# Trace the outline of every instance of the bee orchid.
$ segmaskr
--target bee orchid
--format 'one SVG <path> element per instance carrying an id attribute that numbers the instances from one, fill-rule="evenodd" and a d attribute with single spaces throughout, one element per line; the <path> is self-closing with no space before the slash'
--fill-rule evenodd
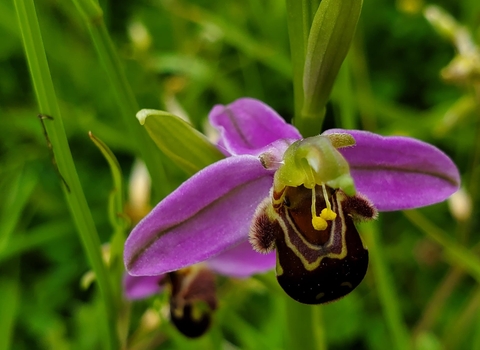
<path id="1" fill-rule="evenodd" d="M 376 218 L 377 212 L 415 208 L 443 201 L 458 189 L 460 181 L 458 170 L 450 158 L 434 146 L 412 138 L 396 136 L 386 137 L 364 131 L 336 129 L 326 131 L 320 135 L 304 139 L 293 126 L 288 124 L 272 109 L 258 100 L 242 98 L 226 106 L 215 106 L 209 116 L 210 123 L 219 131 L 218 147 L 227 157 L 198 172 L 162 201 L 134 228 L 126 242 L 124 255 L 127 271 L 134 276 L 156 276 L 207 260 L 210 268 L 225 275 L 246 276 L 276 267 L 278 282 L 293 299 L 303 303 L 318 304 L 335 300 L 351 292 L 363 280 L 368 264 L 368 253 L 355 227 L 355 222 Z"/>

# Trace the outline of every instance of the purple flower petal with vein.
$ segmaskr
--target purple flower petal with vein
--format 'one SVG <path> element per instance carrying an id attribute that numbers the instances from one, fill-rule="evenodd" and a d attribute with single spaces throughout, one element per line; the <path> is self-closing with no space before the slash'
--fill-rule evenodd
<path id="1" fill-rule="evenodd" d="M 218 105 L 213 108 L 209 115 L 210 122 L 220 133 L 220 144 L 224 146 L 229 153 L 233 155 L 249 154 L 254 155 L 258 155 L 264 152 L 263 148 L 281 139 L 299 140 L 301 135 L 296 128 L 291 125 L 286 123 L 272 108 L 257 100 L 249 98 L 242 98 L 234 102 L 227 106 Z"/>
<path id="2" fill-rule="evenodd" d="M 159 275 L 210 259 L 210 267 L 220 273 L 242 277 L 275 267 L 275 256 L 271 254 L 264 256 L 250 249 L 247 243 L 249 228 L 257 206 L 269 193 L 273 180 L 274 170 L 265 170 L 258 156 L 266 151 L 276 155 L 274 159 L 279 159 L 291 143 L 302 138 L 299 132 L 292 126 L 288 124 L 272 109 L 258 100 L 242 98 L 226 106 L 215 106 L 209 115 L 210 123 L 220 131 L 219 145 L 223 152 L 231 156 L 207 167 L 189 179 L 154 208 L 132 231 L 125 245 L 125 262 L 128 272 L 133 275 Z M 432 145 L 407 137 L 386 137 L 363 131 L 335 129 L 323 134 L 348 133 L 353 136 L 356 142 L 355 146 L 338 149 L 348 162 L 357 191 L 370 199 L 380 211 L 397 210 L 420 207 L 442 201 L 458 189 L 460 181 L 457 168 L 447 156 Z"/>
<path id="3" fill-rule="evenodd" d="M 432 145 L 412 138 L 399 136 L 384 137 L 370 132 L 354 130 L 331 129 L 324 134 L 340 132 L 346 132 L 353 136 L 356 142 L 356 146 L 339 149 L 349 163 L 357 191 L 366 195 L 380 211 L 392 211 L 420 207 L 443 201 L 457 190 L 460 182 L 459 171 L 449 157 Z"/>

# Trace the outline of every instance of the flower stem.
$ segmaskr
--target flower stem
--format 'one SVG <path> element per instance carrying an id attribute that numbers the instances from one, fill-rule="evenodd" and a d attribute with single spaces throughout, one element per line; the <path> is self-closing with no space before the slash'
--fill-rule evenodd
<path id="1" fill-rule="evenodd" d="M 139 124 L 135 116 L 139 109 L 139 105 L 124 73 L 122 65 L 104 22 L 103 12 L 98 3 L 92 0 L 73 0 L 74 4 L 82 15 L 85 21 L 101 62 L 112 85 L 113 92 L 116 97 L 119 108 L 119 112 L 123 118 L 125 128 L 130 135 L 130 139 L 134 140 L 136 144 L 138 152 L 146 164 L 151 176 L 155 180 L 152 184 L 159 200 L 170 192 L 169 186 L 165 186 L 168 182 L 160 152 L 151 139 L 147 136 L 145 131 Z"/>
<path id="2" fill-rule="evenodd" d="M 372 269 L 378 288 L 378 292 L 385 316 L 388 328 L 392 335 L 394 345 L 396 349 L 401 350 L 410 348 L 410 341 L 407 328 L 402 318 L 400 307 L 398 302 L 400 299 L 396 293 L 394 284 L 390 277 L 391 275 L 388 269 L 387 262 L 382 252 L 382 247 L 379 238 L 377 222 L 362 224 L 362 232 L 367 244 L 372 263 Z"/>
<path id="3" fill-rule="evenodd" d="M 285 349 L 323 350 L 327 348 L 321 318 L 319 307 L 299 303 L 288 297 L 285 297 L 286 317 L 286 322 L 285 329 L 288 329 Z"/>
<path id="4" fill-rule="evenodd" d="M 322 0 L 314 16 L 307 42 L 303 77 L 304 99 L 301 115 L 300 126 L 305 124 L 309 125 L 306 136 L 311 136 L 321 131 L 321 127 L 325 116 L 326 106 L 331 94 L 332 89 L 339 70 L 346 56 L 353 38 L 358 20 L 360 16 L 363 0 Z"/>
<path id="5" fill-rule="evenodd" d="M 287 19 L 292 66 L 294 97 L 294 121 L 299 130 L 303 135 L 307 135 L 311 131 L 311 126 L 303 121 L 303 117 L 302 113 L 304 101 L 304 83 L 303 79 L 307 44 L 313 19 L 320 3 L 320 0 L 286 0 L 287 12 Z M 315 127 L 314 130 L 319 129 Z"/>
<path id="6" fill-rule="evenodd" d="M 59 172 L 64 180 L 63 185 L 64 193 L 71 213 L 90 263 L 96 275 L 96 279 L 106 308 L 107 319 L 105 321 L 109 330 L 109 346 L 112 350 L 118 348 L 115 326 L 116 314 L 113 295 L 106 268 L 103 262 L 100 248 L 101 244 L 76 171 L 67 140 L 56 96 L 47 61 L 34 4 L 32 0 L 14 0 L 27 59 L 40 111 L 54 118 L 45 120 L 44 124 Z"/>

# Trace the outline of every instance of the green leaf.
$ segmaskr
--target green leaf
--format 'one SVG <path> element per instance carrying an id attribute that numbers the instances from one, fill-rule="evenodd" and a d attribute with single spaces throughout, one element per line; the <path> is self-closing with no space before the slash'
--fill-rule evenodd
<path id="1" fill-rule="evenodd" d="M 147 109 L 143 109 L 137 113 L 137 117 L 141 124 L 145 126 L 149 135 L 154 141 L 162 152 L 175 162 L 175 163 L 189 175 L 192 175 L 209 165 L 224 158 L 223 154 L 202 134 L 196 130 L 189 124 L 180 118 L 176 116 L 163 111 Z"/>

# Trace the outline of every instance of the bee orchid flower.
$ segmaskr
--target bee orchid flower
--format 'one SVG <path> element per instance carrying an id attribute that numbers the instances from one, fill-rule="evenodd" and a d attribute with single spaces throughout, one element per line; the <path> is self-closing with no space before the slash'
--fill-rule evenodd
<path id="1" fill-rule="evenodd" d="M 434 146 L 412 138 L 398 136 L 384 137 L 367 131 L 334 129 L 304 140 L 295 127 L 287 123 L 270 107 L 255 99 L 242 98 L 226 106 L 216 105 L 209 114 L 210 123 L 219 131 L 218 147 L 227 157 L 199 171 L 158 204 L 132 231 L 126 242 L 124 255 L 127 271 L 134 276 L 156 276 L 207 260 L 210 268 L 225 275 L 246 276 L 276 267 L 277 279 L 285 291 L 297 301 L 309 304 L 329 302 L 347 294 L 359 284 L 365 274 L 368 263 L 368 253 L 354 225 L 356 221 L 375 218 L 378 212 L 415 208 L 443 201 L 458 189 L 460 181 L 458 170 L 450 158 Z"/>

